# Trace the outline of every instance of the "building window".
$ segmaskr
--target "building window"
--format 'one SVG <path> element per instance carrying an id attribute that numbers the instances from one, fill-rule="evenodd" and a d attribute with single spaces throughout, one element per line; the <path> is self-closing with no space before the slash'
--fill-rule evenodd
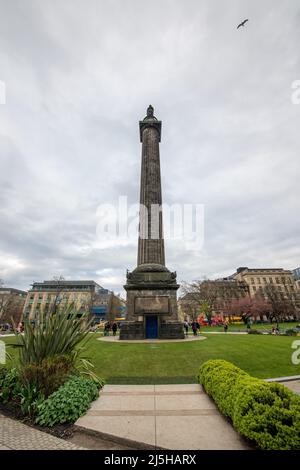
<path id="1" fill-rule="evenodd" d="M 255 282 L 254 278 L 251 278 L 251 284 L 255 284 Z"/>
<path id="2" fill-rule="evenodd" d="M 273 283 L 273 278 L 271 277 L 269 277 L 269 282 L 272 283 Z"/>

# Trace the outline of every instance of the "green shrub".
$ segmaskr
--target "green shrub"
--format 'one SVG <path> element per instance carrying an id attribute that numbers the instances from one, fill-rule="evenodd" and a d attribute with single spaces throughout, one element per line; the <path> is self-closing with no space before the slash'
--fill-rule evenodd
<path id="1" fill-rule="evenodd" d="M 240 434 L 256 443 L 261 449 L 278 450 L 300 450 L 300 398 L 281 384 L 275 383 L 268 383 L 262 380 L 252 377 L 229 362 L 221 360 L 210 360 L 203 364 L 200 368 L 198 379 L 206 391 L 214 400 L 221 412 L 232 420 L 233 425 Z"/>
<path id="2" fill-rule="evenodd" d="M 0 401 L 5 404 L 11 400 L 17 398 L 20 390 L 20 381 L 19 374 L 17 368 L 13 368 L 9 369 L 3 368 L 0 374 Z"/>
<path id="3" fill-rule="evenodd" d="M 24 334 L 17 336 L 17 344 L 12 346 L 19 348 L 20 379 L 25 389 L 31 390 L 35 389 L 47 398 L 63 384 L 67 376 L 77 371 L 84 375 L 89 376 L 96 380 L 96 377 L 92 370 L 93 366 L 83 355 L 87 342 L 90 338 L 89 334 L 91 321 L 85 314 L 81 314 L 74 308 L 74 304 L 63 310 L 49 312 L 39 311 L 36 315 L 34 324 L 28 321 L 25 322 L 24 330 Z"/>
<path id="4" fill-rule="evenodd" d="M 21 379 L 24 386 L 33 389 L 34 387 L 47 398 L 51 394 L 63 384 L 67 377 L 73 370 L 73 361 L 72 357 L 65 355 L 57 355 L 53 357 L 47 357 L 42 360 L 40 364 L 33 363 L 24 364 L 21 370 Z"/>
<path id="5" fill-rule="evenodd" d="M 296 329 L 289 328 L 291 329 L 287 329 L 284 334 L 287 336 L 297 336 L 298 332 L 298 330 Z"/>
<path id="6" fill-rule="evenodd" d="M 44 396 L 37 387 L 37 386 L 30 383 L 22 384 L 19 391 L 18 396 L 20 403 L 20 408 L 23 415 L 32 419 L 36 415 L 38 410 L 38 406 L 45 400 Z"/>
<path id="7" fill-rule="evenodd" d="M 0 369 L 0 402 L 6 404 L 11 401 L 14 401 L 20 405 L 20 409 L 23 415 L 31 418 L 36 412 L 37 404 L 44 400 L 44 396 L 40 392 L 34 385 L 21 383 L 20 371 L 16 368 L 9 369 Z"/>
<path id="8" fill-rule="evenodd" d="M 98 391 L 99 387 L 93 380 L 80 376 L 72 376 L 64 384 L 60 386 L 58 390 L 48 397 L 43 403 L 38 406 L 38 415 L 36 421 L 37 424 L 50 427 L 56 424 L 69 423 L 73 423 L 83 414 L 88 410 L 90 403 L 98 397 Z"/>
<path id="9" fill-rule="evenodd" d="M 259 335 L 264 334 L 260 331 L 255 329 L 250 329 L 248 332 L 248 334 L 257 335 Z"/>
<path id="10" fill-rule="evenodd" d="M 34 326 L 30 321 L 26 321 L 24 327 L 24 334 L 17 335 L 18 343 L 12 346 L 20 348 L 20 362 L 21 366 L 28 364 L 40 364 L 44 359 L 61 355 L 65 356 L 74 354 L 76 349 L 83 340 L 89 340 L 88 336 L 92 320 L 88 320 L 86 315 L 82 315 L 71 305 L 63 311 L 55 312 L 49 312 L 39 311 L 36 316 Z M 82 343 L 80 348 L 82 351 Z"/>

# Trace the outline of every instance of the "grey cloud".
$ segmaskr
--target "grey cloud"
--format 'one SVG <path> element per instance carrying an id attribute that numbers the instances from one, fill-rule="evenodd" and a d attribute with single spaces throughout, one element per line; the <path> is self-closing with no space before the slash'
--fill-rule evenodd
<path id="1" fill-rule="evenodd" d="M 238 265 L 297 267 L 300 258 L 299 227 L 299 106 L 291 105 L 291 83 L 300 78 L 300 61 L 298 52 L 300 7 L 297 0 L 282 2 L 278 0 L 232 0 L 225 2 L 214 0 L 154 0 L 150 3 L 133 0 L 88 0 L 25 0 L 0 0 L 3 23 L 0 34 L 2 46 L 0 79 L 6 82 L 8 104 L 0 106 L 0 277 L 12 286 L 26 288 L 31 282 L 61 274 L 69 278 L 92 278 L 117 291 L 122 289 L 126 268 L 133 268 L 136 262 L 136 244 L 121 246 L 117 241 L 113 247 L 105 249 L 95 246 L 96 212 L 100 203 L 117 202 L 119 195 L 127 195 L 129 203 L 139 202 L 140 152 L 138 120 L 144 117 L 146 107 L 151 102 L 163 123 L 161 158 L 164 203 L 203 203 L 205 207 L 205 242 L 202 252 L 188 252 L 181 243 L 166 243 L 167 265 L 177 271 L 181 280 L 230 274 Z M 244 17 L 251 18 L 246 29 L 237 31 L 235 26 Z"/>

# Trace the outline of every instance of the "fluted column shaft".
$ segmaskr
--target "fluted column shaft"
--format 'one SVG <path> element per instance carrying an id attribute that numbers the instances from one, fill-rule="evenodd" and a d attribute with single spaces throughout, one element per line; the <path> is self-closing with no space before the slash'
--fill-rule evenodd
<path id="1" fill-rule="evenodd" d="M 154 126 L 150 126 L 144 125 L 141 131 L 142 149 L 141 179 L 140 194 L 140 205 L 141 203 L 138 251 L 138 265 L 152 263 L 165 265 L 162 212 L 161 210 L 162 200 L 159 147 L 160 137 L 160 131 Z"/>

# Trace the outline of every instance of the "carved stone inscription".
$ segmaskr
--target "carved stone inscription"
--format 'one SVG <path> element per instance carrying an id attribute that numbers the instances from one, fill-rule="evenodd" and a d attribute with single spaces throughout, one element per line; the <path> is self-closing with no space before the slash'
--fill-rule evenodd
<path id="1" fill-rule="evenodd" d="M 155 296 L 151 297 L 135 297 L 135 314 L 143 314 L 152 313 L 165 314 L 169 313 L 169 296 Z"/>

